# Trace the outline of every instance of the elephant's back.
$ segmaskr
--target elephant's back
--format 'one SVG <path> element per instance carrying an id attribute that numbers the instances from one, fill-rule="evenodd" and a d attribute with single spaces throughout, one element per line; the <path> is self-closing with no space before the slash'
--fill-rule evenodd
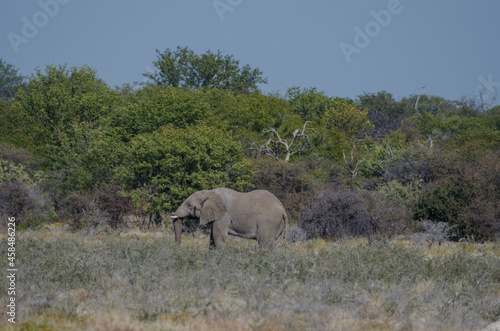
<path id="1" fill-rule="evenodd" d="M 256 190 L 244 193 L 238 192 L 234 190 L 225 188 L 219 188 L 212 190 L 221 196 L 225 203 L 228 209 L 236 208 L 240 211 L 247 209 L 254 211 L 258 209 L 262 212 L 272 213 L 273 212 L 280 213 L 284 212 L 284 207 L 277 197 L 272 193 L 266 190 Z"/>
<path id="2" fill-rule="evenodd" d="M 244 194 L 245 194 L 245 198 L 243 200 L 247 201 L 248 205 L 254 208 L 258 208 L 262 210 L 262 212 L 274 213 L 279 214 L 285 212 L 284 208 L 280 200 L 272 193 L 266 190 L 255 190 Z"/>

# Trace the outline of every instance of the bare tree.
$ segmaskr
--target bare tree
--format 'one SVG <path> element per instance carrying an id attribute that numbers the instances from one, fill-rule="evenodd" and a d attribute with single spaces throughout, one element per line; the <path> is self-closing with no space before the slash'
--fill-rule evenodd
<path id="1" fill-rule="evenodd" d="M 416 244 L 424 244 L 426 241 L 428 244 L 428 248 L 431 248 L 433 243 L 437 242 L 439 246 L 450 236 L 449 231 L 455 226 L 449 226 L 449 224 L 445 222 L 434 222 L 426 219 L 419 222 L 424 232 L 414 233 L 411 239 L 412 242 Z"/>
<path id="2" fill-rule="evenodd" d="M 426 84 L 420 88 L 421 90 L 421 91 L 417 97 L 416 99 L 415 106 L 415 110 L 418 114 L 418 105 L 420 98 L 422 95 L 426 87 Z"/>
<path id="3" fill-rule="evenodd" d="M 316 155 L 313 148 L 308 135 L 307 136 L 307 131 L 317 132 L 311 128 L 307 128 L 307 124 L 311 121 L 306 121 L 301 129 L 296 129 L 293 133 L 290 141 L 281 137 L 276 129 L 272 128 L 263 131 L 262 135 L 272 135 L 265 144 L 261 145 L 257 143 L 253 143 L 250 148 L 258 153 L 257 157 L 264 155 L 269 156 L 279 161 L 289 162 L 291 155 L 307 152 L 311 152 Z"/>
<path id="4" fill-rule="evenodd" d="M 343 149 L 343 155 L 344 161 L 348 170 L 351 174 L 353 180 L 355 179 L 357 175 L 359 170 L 359 166 L 362 160 L 355 162 L 354 153 L 355 148 L 355 144 L 353 144 L 353 148 L 351 149 L 350 156 L 350 160 L 348 161 L 346 157 L 345 151 Z"/>
<path id="5" fill-rule="evenodd" d="M 425 142 L 420 142 L 420 139 L 417 139 L 417 144 L 422 147 L 424 148 L 428 148 L 430 152 L 432 152 L 434 145 L 434 141 L 439 137 L 441 141 L 445 141 L 449 133 L 450 132 L 443 133 L 439 131 L 435 130 L 433 130 L 431 134 L 426 134 L 428 143 L 428 147 Z"/>
<path id="6" fill-rule="evenodd" d="M 493 91 L 487 91 L 486 87 L 481 85 L 476 89 L 476 93 L 474 95 L 462 97 L 460 101 L 462 105 L 476 111 L 483 112 L 488 111 L 497 100 L 498 92 L 496 88 L 493 89 Z"/>

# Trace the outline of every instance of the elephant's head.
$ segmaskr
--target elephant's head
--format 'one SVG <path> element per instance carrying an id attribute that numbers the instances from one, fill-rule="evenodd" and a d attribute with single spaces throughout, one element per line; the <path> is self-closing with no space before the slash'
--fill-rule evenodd
<path id="1" fill-rule="evenodd" d="M 204 225 L 222 218 L 226 212 L 226 208 L 220 195 L 212 191 L 206 190 L 202 191 L 199 191 L 188 197 L 174 213 L 172 217 L 174 220 L 186 218 L 200 218 L 200 225 Z"/>

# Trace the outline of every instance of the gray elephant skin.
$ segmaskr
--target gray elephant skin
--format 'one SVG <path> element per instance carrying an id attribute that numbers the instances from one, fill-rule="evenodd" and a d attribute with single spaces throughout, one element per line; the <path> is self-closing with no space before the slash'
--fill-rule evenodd
<path id="1" fill-rule="evenodd" d="M 242 193 L 226 188 L 219 188 L 211 190 L 203 190 L 194 193 L 184 201 L 172 216 L 176 242 L 181 242 L 182 218 L 193 218 L 200 219 L 200 225 L 211 225 L 210 243 L 217 248 L 224 246 L 229 235 L 250 239 L 255 239 L 261 245 L 267 246 L 284 239 L 288 221 L 286 212 L 281 202 L 271 193 L 265 190 L 257 190 L 246 193 Z"/>

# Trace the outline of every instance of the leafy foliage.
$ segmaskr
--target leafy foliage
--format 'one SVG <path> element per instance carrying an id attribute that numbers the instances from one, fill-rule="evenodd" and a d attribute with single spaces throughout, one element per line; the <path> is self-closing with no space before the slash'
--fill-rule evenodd
<path id="1" fill-rule="evenodd" d="M 8 100 L 13 98 L 19 88 L 23 82 L 24 78 L 18 74 L 18 70 L 12 65 L 7 63 L 0 58 L 0 99 L 4 98 Z"/>
<path id="2" fill-rule="evenodd" d="M 59 218 L 69 224 L 73 230 L 79 230 L 85 228 L 89 229 L 91 228 L 95 228 L 103 222 L 101 213 L 96 204 L 88 194 L 71 193 L 59 202 L 59 212 L 58 214 Z"/>
<path id="3" fill-rule="evenodd" d="M 363 133 L 369 130 L 373 127 L 368 118 L 368 110 L 362 109 L 351 100 L 338 98 L 332 101 L 332 106 L 325 111 L 324 115 L 319 123 L 318 134 L 314 140 L 317 147 L 318 154 L 322 156 L 341 161 L 343 153 L 347 150 L 351 150 L 352 146 L 361 138 Z"/>
<path id="4" fill-rule="evenodd" d="M 258 69 L 253 69 L 248 65 L 241 67 L 239 65 L 239 60 L 235 60 L 232 55 L 224 55 L 219 51 L 213 54 L 210 50 L 203 54 L 198 55 L 186 47 L 178 47 L 175 51 L 168 48 L 162 53 L 157 49 L 158 59 L 153 63 L 157 71 L 154 73 L 147 73 L 143 75 L 152 80 L 155 84 L 174 87 L 184 87 L 192 89 L 205 88 L 218 88 L 238 93 L 246 93 L 257 92 L 258 88 L 257 84 L 267 83 L 267 79 L 262 77 L 262 72 Z"/>
<path id="5" fill-rule="evenodd" d="M 30 184 L 38 183 L 41 179 L 42 173 L 38 171 L 32 174 L 26 171 L 23 164 L 17 164 L 1 159 L 0 160 L 0 184 L 7 181 L 17 180 L 23 182 Z"/>
<path id="6" fill-rule="evenodd" d="M 402 128 L 406 128 L 406 124 L 404 120 L 409 116 L 415 113 L 415 110 L 407 107 L 407 106 L 397 102 L 393 97 L 392 94 L 385 91 L 382 91 L 377 93 L 365 93 L 358 97 L 358 102 L 361 108 L 368 110 L 368 119 L 373 126 L 367 133 L 370 137 L 377 139 L 383 139 L 384 137 L 392 132 Z"/>
<path id="7" fill-rule="evenodd" d="M 360 108 L 350 100 L 344 99 L 337 99 L 333 101 L 333 106 L 325 112 L 324 118 L 327 129 L 340 131 L 348 137 L 357 138 L 366 130 L 370 130 L 373 126 L 368 119 L 368 111 Z"/>
<path id="8" fill-rule="evenodd" d="M 292 87 L 287 89 L 286 97 L 295 114 L 300 115 L 304 121 L 313 121 L 320 120 L 328 109 L 333 106 L 333 101 L 322 92 L 318 92 L 317 88 L 306 88 L 302 89 L 299 87 Z"/>
<path id="9" fill-rule="evenodd" d="M 163 126 L 168 124 L 172 124 L 179 127 L 184 127 L 195 124 L 207 116 L 208 105 L 203 99 L 203 94 L 198 91 L 190 91 L 178 88 L 172 88 L 161 86 L 148 86 L 128 96 L 127 102 L 122 106 L 118 106 L 109 116 L 109 123 L 107 123 L 111 132 L 123 141 L 128 141 L 136 135 L 144 133 L 151 133 Z"/>
<path id="10" fill-rule="evenodd" d="M 62 178 L 63 185 L 62 189 L 67 193 L 74 191 L 86 191 L 99 186 L 103 183 L 113 184 L 114 180 L 114 170 L 122 161 L 125 153 L 123 143 L 108 133 L 101 127 L 95 127 L 91 124 L 86 122 L 72 124 L 65 132 L 58 133 L 59 146 L 50 148 L 51 154 L 46 158 L 50 161 L 51 168 L 59 172 Z"/>
<path id="11" fill-rule="evenodd" d="M 82 122 L 95 122 L 103 116 L 109 113 L 111 105 L 115 96 L 104 82 L 97 78 L 96 71 L 86 66 L 80 68 L 74 67 L 68 70 L 65 66 L 47 66 L 44 73 L 38 69 L 31 77 L 26 87 L 20 90 L 15 100 L 19 107 L 29 114 L 35 117 L 38 124 L 53 132 L 66 129 L 73 121 Z"/>
<path id="12" fill-rule="evenodd" d="M 428 219 L 438 222 L 444 222 L 453 227 L 459 238 L 468 236 L 478 239 L 491 239 L 498 235 L 499 211 L 497 202 L 499 198 L 500 188 L 498 180 L 499 173 L 498 156 L 490 155 L 481 158 L 478 163 L 470 163 L 459 158 L 450 160 L 451 164 L 441 163 L 441 172 L 445 172 L 446 176 L 441 176 L 436 180 L 425 187 L 415 206 L 414 218 Z"/>
<path id="13" fill-rule="evenodd" d="M 44 73 L 38 69 L 30 78 L 26 86 L 19 90 L 11 105 L 3 106 L 1 117 L 15 122 L 3 135 L 14 134 L 17 138 L 13 141 L 5 140 L 18 145 L 17 139 L 28 142 L 28 148 L 45 156 L 53 146 L 59 146 L 61 136 L 75 124 L 85 122 L 94 125 L 103 117 L 109 114 L 112 105 L 117 97 L 102 80 L 98 79 L 95 70 L 87 67 L 66 69 L 66 66 L 47 66 Z"/>
<path id="14" fill-rule="evenodd" d="M 148 198 L 148 210 L 152 211 L 161 210 L 174 210 L 179 203 L 194 191 L 227 185 L 228 181 L 230 168 L 241 161 L 239 144 L 229 135 L 221 130 L 212 127 L 204 126 L 183 129 L 168 125 L 152 133 L 139 135 L 130 141 L 125 159 L 125 164 L 117 169 L 118 178 L 125 183 L 127 188 L 147 192 Z M 241 173 L 238 177 L 245 175 Z"/>
<path id="15" fill-rule="evenodd" d="M 4 102 L 0 100 L 0 121 L 2 124 L 0 127 L 0 139 L 1 141 L 17 147 L 24 148 L 37 154 L 43 156 L 46 152 L 48 146 L 53 143 L 54 140 L 51 132 L 38 123 L 34 114 L 30 114 L 13 102 Z"/>

